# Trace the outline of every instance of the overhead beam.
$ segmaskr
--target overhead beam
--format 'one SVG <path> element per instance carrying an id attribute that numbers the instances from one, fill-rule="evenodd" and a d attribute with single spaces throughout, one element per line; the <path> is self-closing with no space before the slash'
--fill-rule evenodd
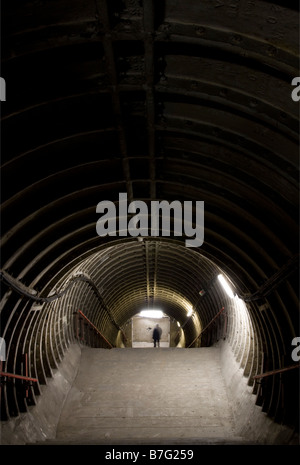
<path id="1" fill-rule="evenodd" d="M 143 16 L 144 38 L 145 60 L 145 70 L 146 92 L 146 103 L 147 123 L 148 145 L 150 180 L 150 197 L 155 200 L 156 197 L 156 181 L 155 183 L 156 175 L 155 152 L 155 105 L 154 82 L 154 66 L 155 68 L 154 59 L 154 4 L 153 0 L 144 2 Z"/>
<path id="2" fill-rule="evenodd" d="M 128 157 L 127 145 L 122 113 L 121 105 L 118 87 L 118 78 L 116 66 L 116 62 L 112 39 L 112 33 L 108 11 L 107 0 L 95 0 L 100 27 L 100 17 L 101 19 L 101 27 L 104 28 L 103 46 L 105 57 L 106 69 L 110 82 L 109 88 L 111 93 L 113 109 L 116 123 L 116 127 L 118 134 L 120 150 L 122 158 L 122 165 L 127 188 L 128 200 L 133 201 L 133 190 Z"/>

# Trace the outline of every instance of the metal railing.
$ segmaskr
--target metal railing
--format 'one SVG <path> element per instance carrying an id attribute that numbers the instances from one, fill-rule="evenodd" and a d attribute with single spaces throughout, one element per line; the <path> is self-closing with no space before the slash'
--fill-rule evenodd
<path id="1" fill-rule="evenodd" d="M 10 373 L 2 371 L 2 366 L 3 362 L 1 360 L 0 363 L 0 377 L 5 377 L 18 379 L 27 381 L 32 382 L 38 382 L 38 380 L 37 378 L 29 377 L 28 374 L 28 358 L 27 354 L 28 353 L 24 354 L 25 360 L 25 375 L 19 375 L 14 373 Z"/>
<path id="2" fill-rule="evenodd" d="M 225 309 L 225 307 L 222 307 L 222 308 L 208 324 L 203 328 L 199 334 L 188 347 L 189 348 L 195 343 L 208 328 L 223 312 Z"/>
<path id="3" fill-rule="evenodd" d="M 25 354 L 25 377 L 24 375 L 20 375 L 13 373 L 6 372 L 2 371 L 2 361 L 0 361 L 0 404 L 2 400 L 2 385 L 3 383 L 2 378 L 9 378 L 21 380 L 26 382 L 26 384 L 25 397 L 28 398 L 28 392 L 29 394 L 28 386 L 32 384 L 30 383 L 36 382 L 37 384 L 38 380 L 37 378 L 29 377 L 28 374 L 28 361 L 27 354 Z"/>
<path id="4" fill-rule="evenodd" d="M 78 310 L 78 313 L 88 324 L 97 334 L 98 335 L 99 335 L 102 340 L 104 340 L 109 347 L 112 348 L 114 347 L 102 334 L 96 327 L 87 317 L 81 310 Z M 79 335 L 77 334 L 78 339 L 79 339 Z"/>
<path id="5" fill-rule="evenodd" d="M 21 375 L 13 374 L 14 373 L 2 372 L 1 370 L 0 375 L 2 377 L 8 377 L 22 380 L 32 382 L 38 382 L 38 380 L 37 378 L 33 378 Z"/>
<path id="6" fill-rule="evenodd" d="M 253 379 L 259 379 L 271 376 L 277 374 L 292 370 L 293 369 L 300 368 L 300 363 L 298 364 L 292 365 L 288 367 L 280 368 L 282 369 L 277 369 L 260 374 L 253 376 Z"/>

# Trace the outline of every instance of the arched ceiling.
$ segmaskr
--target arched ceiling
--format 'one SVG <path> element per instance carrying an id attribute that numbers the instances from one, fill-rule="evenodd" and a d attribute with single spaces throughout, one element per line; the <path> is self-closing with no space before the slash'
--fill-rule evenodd
<path id="1" fill-rule="evenodd" d="M 118 201 L 119 193 L 126 192 L 129 200 L 205 201 L 205 236 L 203 246 L 193 250 L 177 249 L 172 242 L 124 240 L 116 247 L 122 247 L 121 265 L 117 265 L 109 283 L 111 294 L 110 308 L 121 308 L 121 303 L 113 299 L 113 290 L 117 287 L 119 297 L 127 289 L 129 299 L 140 292 L 146 297 L 144 283 L 157 276 L 156 298 L 167 302 L 172 291 L 195 296 L 198 286 L 186 290 L 188 267 L 190 257 L 208 260 L 228 273 L 243 295 L 253 295 L 276 274 L 289 273 L 298 253 L 299 105 L 291 99 L 292 78 L 299 75 L 299 20 L 296 2 L 251 0 L 183 0 L 121 0 L 25 1 L 12 0 L 2 6 L 3 27 L 2 76 L 7 82 L 7 100 L 1 103 L 2 119 L 2 268 L 26 285 L 45 292 L 71 270 L 106 245 L 114 242 L 114 238 L 100 238 L 96 233 L 96 205 L 103 200 Z M 214 273 L 206 271 L 196 277 L 207 283 Z M 141 266 L 146 266 L 146 274 L 139 280 Z M 295 289 L 290 287 L 291 300 L 295 299 Z M 87 272 L 95 265 L 90 257 Z"/>
<path id="2" fill-rule="evenodd" d="M 62 270 L 61 280 L 57 281 L 54 289 L 50 287 L 52 296 L 64 296 L 73 285 L 80 281 L 92 287 L 98 300 L 117 328 L 121 328 L 129 319 L 142 310 L 158 308 L 182 324 L 186 324 L 192 313 L 201 307 L 201 319 L 205 322 L 210 321 L 214 316 L 216 305 L 213 294 L 222 294 L 222 289 L 216 278 L 221 271 L 213 262 L 189 249 L 175 241 L 157 239 L 147 240 L 115 243 L 102 249 L 94 251 L 74 262 L 72 269 Z M 83 300 L 79 296 L 83 291 L 79 288 L 73 300 L 79 302 Z M 205 300 L 200 294 L 200 290 L 204 290 Z M 83 302 L 86 307 L 90 308 L 93 306 Z M 207 292 L 214 287 L 214 293 Z"/>

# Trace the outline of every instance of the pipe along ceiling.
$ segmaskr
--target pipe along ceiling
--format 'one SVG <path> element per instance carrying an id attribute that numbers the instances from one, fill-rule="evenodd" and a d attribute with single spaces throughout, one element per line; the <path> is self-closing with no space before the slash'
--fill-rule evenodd
<path id="1" fill-rule="evenodd" d="M 85 342 L 102 347 L 126 345 L 124 329 L 129 319 L 145 308 L 159 308 L 182 325 L 186 348 L 210 345 L 223 338 L 229 342 L 263 411 L 276 420 L 293 426 L 297 420 L 297 370 L 290 371 L 285 385 L 279 376 L 270 376 L 260 391 L 253 375 L 291 365 L 292 340 L 299 335 L 298 267 L 299 155 L 299 103 L 292 98 L 292 80 L 299 75 L 298 2 L 274 1 L 119 0 L 27 1 L 10 0 L 2 6 L 2 75 L 6 94 L 1 103 L 2 127 L 1 336 L 6 342 L 5 372 L 22 373 L 24 353 L 28 355 L 30 376 L 38 379 L 26 400 L 16 387 L 17 383 L 5 383 L 2 393 L 2 420 L 17 416 L 35 402 L 53 369 L 57 368 L 70 344 L 78 335 L 78 310 L 82 311 L 103 337 Z M 186 237 L 164 236 L 99 236 L 95 229 L 100 215 L 95 211 L 99 201 L 108 200 L 118 206 L 119 193 L 127 193 L 128 202 L 142 200 L 149 208 L 152 201 L 204 202 L 204 241 L 200 247 L 185 247 Z M 228 297 L 217 279 L 219 273 L 225 276 L 235 294 L 234 298 Z M 224 306 L 224 311 L 199 339 L 200 334 Z"/>

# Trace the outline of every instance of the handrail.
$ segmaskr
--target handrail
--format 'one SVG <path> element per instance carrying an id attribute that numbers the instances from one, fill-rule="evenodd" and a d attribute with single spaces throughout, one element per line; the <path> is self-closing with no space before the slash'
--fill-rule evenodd
<path id="1" fill-rule="evenodd" d="M 215 320 L 216 319 L 218 318 L 220 314 L 224 311 L 225 307 L 222 307 L 222 308 L 215 316 L 206 326 L 193 341 L 188 347 L 189 348 L 192 346 L 201 335 Z"/>
<path id="2" fill-rule="evenodd" d="M 112 349 L 114 347 L 101 333 L 91 321 L 85 316 L 81 310 L 78 310 L 78 312 L 88 323 L 100 336 Z"/>
<path id="3" fill-rule="evenodd" d="M 2 369 L 2 361 L 0 361 L 0 378 L 3 377 L 7 377 L 19 379 L 26 381 L 33 382 L 38 382 L 38 379 L 25 376 L 18 375 L 11 373 L 3 372 Z M 2 400 L 2 385 L 0 382 L 0 404 Z M 26 399 L 28 396 L 28 388 L 26 388 Z M 27 367 L 26 369 L 26 374 L 27 376 Z"/>
<path id="4" fill-rule="evenodd" d="M 283 368 L 274 370 L 257 375 L 253 376 L 253 379 L 259 379 L 273 375 L 291 370 L 296 368 L 300 368 L 300 362 L 299 364 L 293 365 L 292 365 L 288 367 Z"/>
<path id="5" fill-rule="evenodd" d="M 34 382 L 38 382 L 38 379 L 29 377 L 28 376 L 24 376 L 11 373 L 3 372 L 1 370 L 0 375 L 0 376 L 7 377 L 9 377 L 23 380 L 28 381 Z"/>

